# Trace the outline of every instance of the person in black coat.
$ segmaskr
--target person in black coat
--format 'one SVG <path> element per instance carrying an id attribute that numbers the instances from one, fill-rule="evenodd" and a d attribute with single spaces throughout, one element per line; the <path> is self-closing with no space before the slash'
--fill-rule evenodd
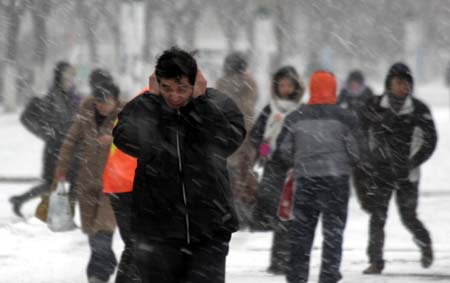
<path id="1" fill-rule="evenodd" d="M 132 208 L 133 263 L 137 268 L 137 276 L 142 283 L 153 282 L 215 282 L 220 283 L 225 281 L 225 263 L 231 234 L 238 230 L 238 221 L 232 198 L 227 169 L 227 157 L 236 151 L 246 136 L 243 115 L 233 101 L 225 95 L 212 88 L 206 89 L 206 82 L 199 71 L 195 60 L 190 54 L 177 48 L 173 48 L 164 52 L 157 61 L 155 75 L 150 78 L 150 92 L 146 92 L 128 103 L 119 115 L 119 121 L 113 133 L 115 145 L 127 154 L 139 158 L 134 181 Z"/>
<path id="2" fill-rule="evenodd" d="M 355 70 L 350 72 L 346 81 L 345 85 L 341 90 L 337 102 L 341 107 L 350 111 L 360 120 L 365 113 L 367 103 L 374 95 L 372 89 L 365 84 L 365 79 L 363 74 L 360 70 Z M 362 208 L 367 211 L 367 194 L 370 184 L 370 177 L 368 173 L 363 170 L 363 167 L 355 166 L 352 171 L 352 179 L 356 194 Z M 366 143 L 359 148 L 367 148 L 367 132 L 363 130 L 364 138 L 358 142 Z"/>
<path id="3" fill-rule="evenodd" d="M 353 70 L 355 71 L 350 72 L 346 81 L 345 86 L 341 90 L 338 97 L 338 104 L 343 108 L 348 109 L 353 112 L 357 115 L 360 116 L 365 107 L 367 102 L 370 98 L 374 96 L 372 89 L 365 84 L 365 80 L 364 76 L 362 72 L 358 70 Z"/>
<path id="4" fill-rule="evenodd" d="M 76 90 L 74 83 L 75 70 L 69 63 L 62 61 L 57 64 L 54 70 L 54 79 L 53 84 L 48 94 L 41 99 L 40 108 L 41 117 L 37 117 L 37 121 L 32 122 L 40 127 L 30 130 L 45 142 L 43 158 L 43 164 L 42 181 L 38 185 L 33 187 L 28 191 L 19 195 L 11 197 L 10 201 L 13 206 L 13 210 L 16 215 L 23 217 L 21 210 L 22 205 L 29 200 L 49 192 L 53 181 L 56 162 L 61 147 L 65 137 L 74 120 L 80 104 L 81 98 Z M 76 172 L 76 167 L 75 163 L 68 177 L 68 181 L 74 181 Z M 36 120 L 36 117 L 29 117 L 24 114 L 21 118 L 23 124 L 28 125 L 27 119 Z M 71 188 L 72 194 L 75 192 Z"/>
<path id="5" fill-rule="evenodd" d="M 363 273 L 368 274 L 380 274 L 384 267 L 383 249 L 384 243 L 384 228 L 387 218 L 387 213 L 390 199 L 394 193 L 402 222 L 413 235 L 415 243 L 419 246 L 422 254 L 421 262 L 423 267 L 427 268 L 432 264 L 433 258 L 432 244 L 430 234 L 417 216 L 419 173 L 420 166 L 429 159 L 435 149 L 437 141 L 437 134 L 430 110 L 424 103 L 412 95 L 413 87 L 413 78 L 409 68 L 404 63 L 396 63 L 390 69 L 386 78 L 385 85 L 386 92 L 382 95 L 371 98 L 368 102 L 363 121 L 368 132 L 370 156 L 371 174 L 373 183 L 368 192 L 368 209 L 371 215 L 370 221 L 368 253 L 370 265 Z"/>

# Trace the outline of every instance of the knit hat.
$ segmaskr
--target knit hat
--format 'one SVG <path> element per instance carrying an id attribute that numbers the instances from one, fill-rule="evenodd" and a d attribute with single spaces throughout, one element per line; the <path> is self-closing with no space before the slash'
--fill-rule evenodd
<path id="1" fill-rule="evenodd" d="M 392 79 L 396 77 L 407 80 L 411 85 L 412 87 L 414 84 L 414 80 L 410 69 L 406 64 L 399 62 L 392 65 L 389 70 L 385 82 L 385 89 L 388 90 Z"/>
<path id="2" fill-rule="evenodd" d="M 347 79 L 347 83 L 353 82 L 357 82 L 358 83 L 363 84 L 365 80 L 364 76 L 361 71 L 357 70 L 355 70 L 350 72 Z"/>
<path id="3" fill-rule="evenodd" d="M 336 92 L 337 86 L 336 79 L 332 72 L 322 71 L 315 71 L 311 77 L 310 82 L 310 98 L 309 103 L 310 105 L 315 104 L 336 104 L 337 100 Z"/>

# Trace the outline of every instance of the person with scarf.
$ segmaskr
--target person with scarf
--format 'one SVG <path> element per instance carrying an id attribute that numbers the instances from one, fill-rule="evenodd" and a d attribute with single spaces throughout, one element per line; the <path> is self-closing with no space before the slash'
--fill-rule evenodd
<path id="1" fill-rule="evenodd" d="M 287 238 L 287 224 L 280 221 L 277 216 L 277 212 L 278 202 L 280 198 L 284 181 L 284 177 L 276 171 L 276 167 L 271 160 L 272 153 L 276 150 L 276 144 L 277 138 L 281 131 L 285 118 L 293 111 L 297 109 L 304 93 L 304 83 L 300 78 L 295 68 L 291 66 L 285 66 L 280 69 L 274 74 L 272 82 L 272 98 L 268 105 L 263 109 L 250 133 L 250 138 L 251 142 L 258 152 L 258 162 L 264 169 L 257 191 L 256 203 L 253 215 L 252 225 L 254 230 L 272 230 L 275 232 L 271 252 L 271 262 L 267 272 L 278 274 L 283 274 L 286 272 L 288 256 L 289 256 Z"/>

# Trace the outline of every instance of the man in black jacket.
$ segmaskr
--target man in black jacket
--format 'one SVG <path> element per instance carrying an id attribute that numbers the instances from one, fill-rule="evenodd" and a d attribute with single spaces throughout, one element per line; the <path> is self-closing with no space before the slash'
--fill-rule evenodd
<path id="1" fill-rule="evenodd" d="M 384 226 L 386 222 L 389 202 L 392 195 L 396 192 L 396 200 L 402 222 L 413 235 L 415 243 L 421 248 L 422 255 L 421 262 L 423 267 L 427 268 L 432 264 L 433 256 L 431 238 L 429 233 L 417 216 L 419 173 L 420 166 L 432 155 L 437 143 L 437 136 L 434 124 L 429 108 L 422 102 L 412 96 L 413 84 L 413 78 L 408 67 L 401 63 L 396 63 L 390 69 L 385 82 L 386 93 L 381 96 L 374 97 L 369 101 L 363 119 L 368 131 L 371 162 L 374 170 L 372 176 L 373 184 L 368 191 L 368 209 L 371 215 L 370 221 L 368 254 L 370 265 L 363 273 L 368 274 L 380 274 L 384 267 L 383 251 L 384 241 Z"/>
<path id="2" fill-rule="evenodd" d="M 242 113 L 231 99 L 214 89 L 206 89 L 206 82 L 197 68 L 195 60 L 189 53 L 173 48 L 164 52 L 157 62 L 155 75 L 150 78 L 150 91 L 136 98 L 128 104 L 120 114 L 118 124 L 114 130 L 114 144 L 126 153 L 139 159 L 134 182 L 133 196 L 132 232 L 134 240 L 133 261 L 137 268 L 139 278 L 143 283 L 152 282 L 168 283 L 173 282 L 225 282 L 225 261 L 231 236 L 239 228 L 228 179 L 227 159 L 240 145 L 245 138 L 246 132 Z"/>
<path id="3" fill-rule="evenodd" d="M 340 92 L 337 103 L 343 108 L 347 109 L 354 113 L 359 120 L 361 120 L 366 108 L 367 103 L 374 95 L 370 87 L 366 85 L 364 76 L 362 72 L 358 70 L 355 70 L 350 72 L 346 81 L 345 85 Z M 367 211 L 367 192 L 370 185 L 370 178 L 360 166 L 355 166 L 352 171 L 352 179 L 354 188 L 359 201 L 362 208 Z M 361 143 L 366 143 L 367 136 L 367 132 L 363 131 L 365 139 L 358 141 Z M 366 144 L 360 148 L 367 148 Z"/>

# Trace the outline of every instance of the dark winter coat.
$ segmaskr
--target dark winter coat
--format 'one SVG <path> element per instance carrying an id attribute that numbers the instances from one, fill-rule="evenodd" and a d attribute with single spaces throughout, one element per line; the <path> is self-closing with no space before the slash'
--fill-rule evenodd
<path id="1" fill-rule="evenodd" d="M 408 178 L 412 181 L 417 178 L 419 166 L 427 160 L 432 154 L 435 149 L 437 142 L 437 135 L 434 123 L 429 108 L 422 102 L 418 99 L 411 96 L 408 96 L 403 106 L 397 114 L 390 105 L 388 94 L 374 97 L 369 100 L 363 119 L 364 126 L 368 132 L 370 156 L 371 162 L 376 170 L 386 176 L 390 176 L 393 178 Z"/>
<path id="2" fill-rule="evenodd" d="M 258 185 L 256 203 L 253 213 L 253 229 L 258 230 L 268 230 L 277 229 L 280 223 L 276 214 L 278 204 L 283 187 L 285 172 L 278 172 L 276 163 L 269 157 L 259 157 L 260 164 L 264 166 L 264 170 L 263 175 Z M 288 77 L 293 79 L 295 87 L 295 91 L 289 98 L 290 101 L 299 104 L 304 92 L 304 84 L 295 70 L 291 67 L 284 67 L 273 75 L 271 86 L 272 98 L 272 102 L 264 107 L 257 119 L 250 133 L 250 142 L 259 156 L 259 150 L 261 145 L 267 142 L 264 140 L 267 123 L 272 113 L 272 107 L 277 107 L 273 100 L 281 99 L 277 92 L 277 84 L 280 79 Z"/>
<path id="3" fill-rule="evenodd" d="M 363 111 L 365 110 L 367 102 L 370 98 L 374 96 L 373 92 L 370 88 L 366 86 L 360 94 L 356 95 L 352 94 L 345 88 L 342 89 L 338 97 L 338 102 L 337 102 L 342 108 L 347 109 L 353 112 L 359 117 L 361 116 Z"/>
<path id="4" fill-rule="evenodd" d="M 73 123 L 80 104 L 81 99 L 77 92 L 74 88 L 67 92 L 64 91 L 58 87 L 54 87 L 50 90 L 49 94 L 42 98 L 38 98 L 40 107 L 38 121 L 35 121 L 36 117 L 28 117 L 27 113 L 24 113 L 21 118 L 22 122 L 26 125 L 28 121 L 24 121 L 27 119 L 34 119 L 34 124 L 36 125 L 35 132 L 45 143 L 43 159 L 44 163 L 43 167 L 42 178 L 50 183 L 53 180 L 57 158 L 64 139 L 69 129 Z"/>
<path id="5" fill-rule="evenodd" d="M 177 111 L 169 108 L 163 98 L 147 92 L 128 103 L 119 116 L 119 121 L 113 132 L 115 145 L 127 154 L 138 158 L 138 165 L 134 182 L 132 228 L 133 234 L 146 239 L 158 241 L 172 240 L 195 241 L 205 236 L 212 237 L 219 233 L 231 233 L 239 228 L 230 188 L 227 169 L 227 158 L 240 146 L 246 134 L 243 116 L 234 102 L 228 97 L 214 89 L 208 89 L 205 95 L 196 98 Z"/>

